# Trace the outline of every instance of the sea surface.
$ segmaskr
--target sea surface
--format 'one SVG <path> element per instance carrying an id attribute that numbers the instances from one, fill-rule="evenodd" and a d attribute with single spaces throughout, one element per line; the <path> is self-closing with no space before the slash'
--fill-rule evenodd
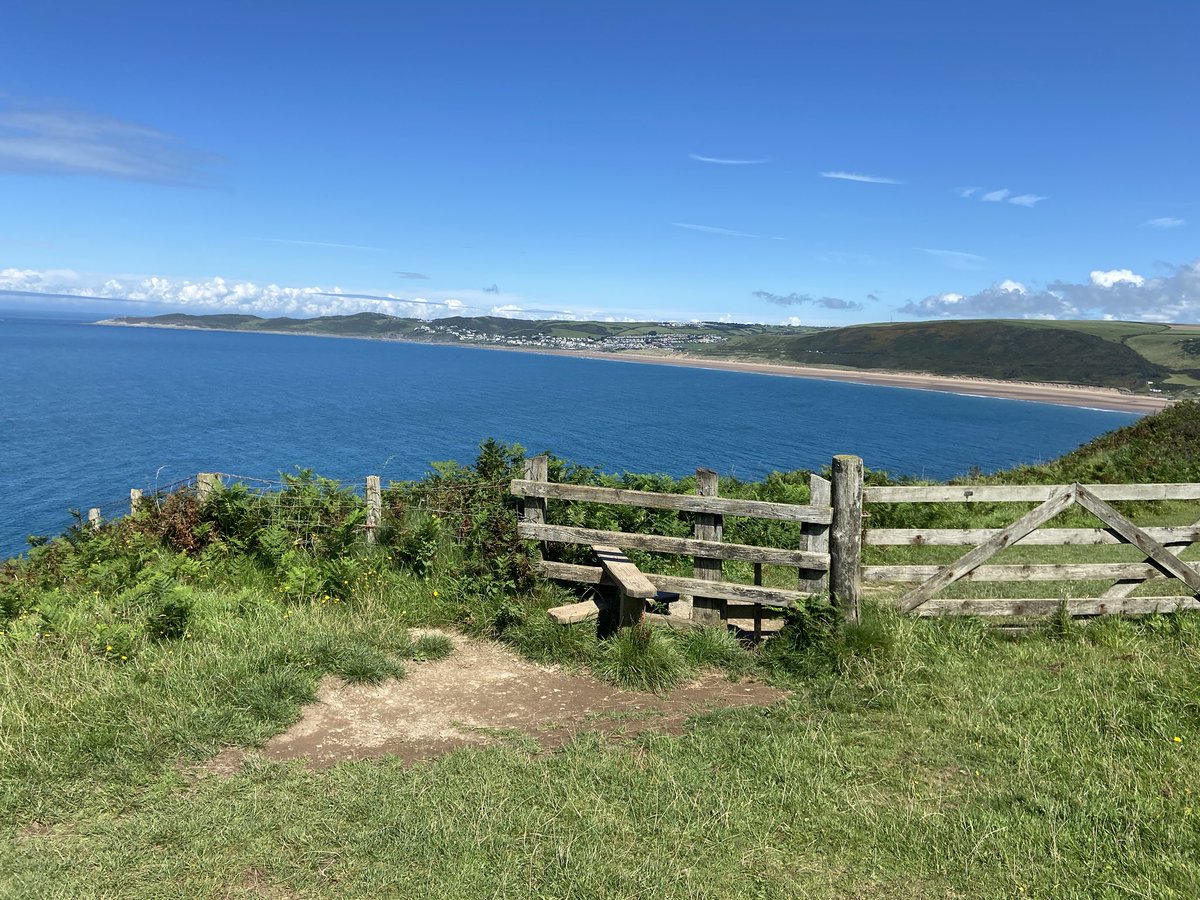
<path id="1" fill-rule="evenodd" d="M 1106 431 L 1135 421 L 1135 414 L 789 377 L 457 347 L 360 340 L 96 326 L 64 313 L 0 312 L 0 558 L 22 551 L 28 534 L 56 534 L 71 521 L 69 511 L 99 506 L 106 517 L 127 511 L 129 488 L 168 485 L 203 470 L 266 478 L 308 467 L 328 477 L 357 483 L 374 473 L 386 480 L 420 478 L 433 460 L 473 461 L 479 441 L 491 437 L 607 470 L 690 474 L 698 465 L 749 480 L 775 470 L 822 467 L 837 453 L 858 453 L 870 468 L 941 479 L 978 467 L 986 471 L 1053 458 Z"/>

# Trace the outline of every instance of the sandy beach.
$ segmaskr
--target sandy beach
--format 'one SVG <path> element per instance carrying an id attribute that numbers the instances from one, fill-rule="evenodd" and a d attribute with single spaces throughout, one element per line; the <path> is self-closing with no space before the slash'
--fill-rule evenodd
<path id="1" fill-rule="evenodd" d="M 1074 385 L 1008 381 L 904 372 L 894 372 L 777 364 L 741 359 L 720 360 L 677 353 L 599 352 L 481 344 L 451 344 L 447 342 L 408 341 L 367 336 L 332 335 L 276 331 L 247 331 L 239 329 L 213 329 L 182 325 L 160 325 L 104 320 L 93 324 L 124 327 L 163 328 L 197 331 L 216 331 L 344 339 L 381 340 L 403 343 L 436 344 L 486 350 L 495 350 L 648 364 L 680 366 L 854 383 L 990 397 L 1141 414 L 1157 412 L 1173 402 L 1167 397 L 1124 393 L 1114 389 Z"/>

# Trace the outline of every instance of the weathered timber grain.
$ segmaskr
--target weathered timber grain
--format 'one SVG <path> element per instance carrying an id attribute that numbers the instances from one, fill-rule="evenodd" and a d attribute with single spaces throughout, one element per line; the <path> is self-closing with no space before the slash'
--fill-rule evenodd
<path id="1" fill-rule="evenodd" d="M 517 525 L 520 536 L 524 538 L 554 542 L 594 545 L 598 544 L 613 545 L 623 549 L 638 549 L 669 554 L 699 556 L 716 559 L 736 560 L 817 569 L 828 568 L 829 554 L 692 539 L 599 530 L 570 526 L 544 525 L 522 522 Z"/>
<path id="2" fill-rule="evenodd" d="M 509 491 L 515 496 L 530 498 L 546 498 L 593 502 L 700 513 L 825 524 L 831 522 L 831 513 L 827 505 L 800 505 L 683 494 L 671 494 L 602 487 L 544 482 L 530 478 L 527 468 L 525 480 L 512 480 Z"/>
<path id="3" fill-rule="evenodd" d="M 654 573 L 642 573 L 659 590 L 683 594 L 693 594 L 697 591 L 704 590 L 722 600 L 735 603 L 756 603 L 775 608 L 788 608 L 799 602 L 807 600 L 812 596 L 803 592 L 725 582 L 710 582 L 684 577 L 662 575 Z M 603 580 L 603 570 L 599 567 L 585 566 L 558 562 L 544 561 L 538 565 L 544 576 L 554 579 L 589 584 L 600 584 Z"/>
<path id="4" fill-rule="evenodd" d="M 928 601 L 933 594 L 958 580 L 998 552 L 1036 529 L 1073 504 L 1077 494 L 1076 485 L 1061 487 L 1043 503 L 966 554 L 956 562 L 942 568 L 933 576 L 900 599 L 899 608 L 906 613 Z"/>
<path id="5" fill-rule="evenodd" d="M 220 484 L 220 476 L 216 473 L 205 472 L 197 474 L 196 485 L 196 495 L 199 500 L 203 501 L 208 499 Z"/>
<path id="6" fill-rule="evenodd" d="M 867 503 L 955 502 L 995 502 L 1024 501 L 1043 502 L 1070 485 L 1003 485 L 935 486 L 901 486 L 869 487 L 865 489 L 864 498 Z M 1100 499 L 1113 501 L 1128 500 L 1189 500 L 1200 499 L 1200 483 L 1178 483 L 1174 484 L 1116 484 L 1090 485 L 1084 486 Z"/>
<path id="7" fill-rule="evenodd" d="M 698 592 L 693 595 L 692 620 L 705 625 L 719 624 L 724 617 L 724 600 Z M 710 513 L 700 513 L 695 516 L 693 532 L 695 540 L 710 543 L 720 543 L 723 538 L 723 515 Z M 709 557 L 696 554 L 694 558 L 694 576 L 696 580 L 718 582 L 723 580 L 723 557 Z M 696 471 L 696 492 L 705 499 L 718 497 L 719 478 L 715 471 L 699 467 Z"/>
<path id="8" fill-rule="evenodd" d="M 380 477 L 376 475 L 371 475 L 366 477 L 366 517 L 365 524 L 367 544 L 375 544 L 378 537 L 377 533 L 382 517 L 382 498 Z"/>
<path id="9" fill-rule="evenodd" d="M 1107 525 L 1140 550 L 1161 569 L 1182 581 L 1195 592 L 1200 593 L 1200 573 L 1171 553 L 1142 529 L 1128 520 L 1088 488 L 1076 485 L 1077 503 L 1101 519 Z"/>
<path id="10" fill-rule="evenodd" d="M 143 491 L 138 488 L 132 488 L 130 491 L 130 515 L 136 515 L 140 508 L 143 496 Z"/>
<path id="11" fill-rule="evenodd" d="M 1200 610 L 1200 599 L 1186 596 L 1162 596 L 1158 597 L 1102 598 L 1080 598 L 1063 600 L 1059 598 L 930 600 L 917 609 L 917 615 L 924 617 L 955 616 L 1037 616 L 1055 614 L 1063 604 L 1071 616 L 1112 615 L 1141 615 L 1189 610 Z"/>
<path id="12" fill-rule="evenodd" d="M 1098 563 L 1093 564 L 999 565 L 982 565 L 962 575 L 958 580 L 976 582 L 1077 581 L 1123 579 L 1139 579 L 1138 583 L 1161 574 L 1158 566 L 1141 563 Z M 934 565 L 879 565 L 863 567 L 863 580 L 869 582 L 919 582 L 929 579 L 945 567 Z"/>
<path id="13" fill-rule="evenodd" d="M 1155 568 L 1155 572 L 1142 578 L 1124 578 L 1108 588 L 1101 596 L 1104 599 L 1117 599 L 1131 596 L 1136 589 L 1147 580 L 1159 577 L 1163 574 Z M 1197 540 L 1193 539 L 1183 543 L 1168 547 L 1169 552 L 1178 557 Z M 1144 532 L 1165 545 L 1170 543 L 1155 533 L 1163 529 L 1144 528 Z M 1198 521 L 1193 527 L 1200 526 Z"/>
<path id="14" fill-rule="evenodd" d="M 628 557 L 615 546 L 595 545 L 593 549 L 608 580 L 615 584 L 625 594 L 632 597 L 645 599 L 656 596 L 658 590 Z"/>
<path id="15" fill-rule="evenodd" d="M 833 457 L 831 493 L 833 515 L 830 533 L 830 549 L 829 584 L 830 592 L 843 620 L 856 623 L 860 620 L 861 570 L 863 506 L 863 460 L 857 456 L 839 455 Z"/>
<path id="16" fill-rule="evenodd" d="M 598 618 L 600 609 L 593 599 L 581 602 L 564 605 L 547 610 L 548 616 L 559 624 L 574 624 Z"/>
<path id="17" fill-rule="evenodd" d="M 808 521 L 801 526 L 802 540 L 800 549 L 823 553 L 829 553 L 829 527 L 824 524 Z M 798 573 L 798 589 L 815 593 L 821 593 L 828 590 L 828 572 L 818 570 L 800 569 Z M 817 474 L 810 474 L 810 504 L 818 508 L 831 506 L 831 482 Z M 830 509 L 830 520 L 832 520 L 832 509 Z"/>
<path id="18" fill-rule="evenodd" d="M 1000 529 L 868 529 L 865 534 L 865 544 L 872 546 L 972 546 L 982 543 L 999 533 Z M 1119 535 L 1110 529 L 1100 528 L 1042 528 L 1011 544 L 1019 546 L 1107 545 L 1125 543 Z M 1165 545 L 1176 544 L 1190 544 L 1200 539 L 1200 524 L 1190 526 L 1148 527 L 1143 530 L 1157 541 Z"/>
<path id="19" fill-rule="evenodd" d="M 100 508 L 89 508 L 87 515 L 87 525 L 90 530 L 98 530 L 101 525 L 101 512 Z"/>

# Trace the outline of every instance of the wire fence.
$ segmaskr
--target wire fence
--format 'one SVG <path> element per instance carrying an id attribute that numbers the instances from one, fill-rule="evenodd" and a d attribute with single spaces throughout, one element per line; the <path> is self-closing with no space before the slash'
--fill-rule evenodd
<path id="1" fill-rule="evenodd" d="M 148 484 L 71 512 L 77 524 L 95 526 L 139 511 L 154 510 L 162 514 L 170 505 L 196 498 L 234 497 L 258 509 L 272 523 L 296 532 L 313 532 L 344 526 L 349 519 L 363 513 L 369 504 L 367 481 L 343 481 L 305 473 L 269 478 L 230 473 L 202 473 L 166 484 Z M 489 480 L 468 477 L 390 482 L 380 490 L 379 504 L 383 524 L 400 524 L 413 514 L 420 516 L 463 517 L 471 515 L 483 501 L 507 497 L 509 478 Z M 359 522 L 358 527 L 366 529 L 373 526 Z"/>

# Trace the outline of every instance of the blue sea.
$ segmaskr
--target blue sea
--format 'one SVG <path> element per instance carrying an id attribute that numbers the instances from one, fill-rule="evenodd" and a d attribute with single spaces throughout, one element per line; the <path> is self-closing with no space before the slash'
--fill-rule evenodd
<path id="1" fill-rule="evenodd" d="M 750 480 L 774 470 L 822 467 L 837 453 L 858 453 L 870 468 L 941 479 L 978 467 L 985 471 L 1049 459 L 1137 418 L 1132 414 L 788 377 L 456 347 L 342 339 L 95 326 L 72 316 L 21 311 L 0 314 L 0 558 L 24 549 L 26 534 L 56 534 L 70 522 L 69 510 L 100 506 L 106 517 L 127 510 L 129 488 L 172 484 L 202 470 L 269 478 L 304 467 L 349 482 L 379 473 L 386 480 L 420 477 L 434 460 L 472 461 L 480 441 L 490 436 L 606 470 L 690 474 L 699 465 Z"/>

